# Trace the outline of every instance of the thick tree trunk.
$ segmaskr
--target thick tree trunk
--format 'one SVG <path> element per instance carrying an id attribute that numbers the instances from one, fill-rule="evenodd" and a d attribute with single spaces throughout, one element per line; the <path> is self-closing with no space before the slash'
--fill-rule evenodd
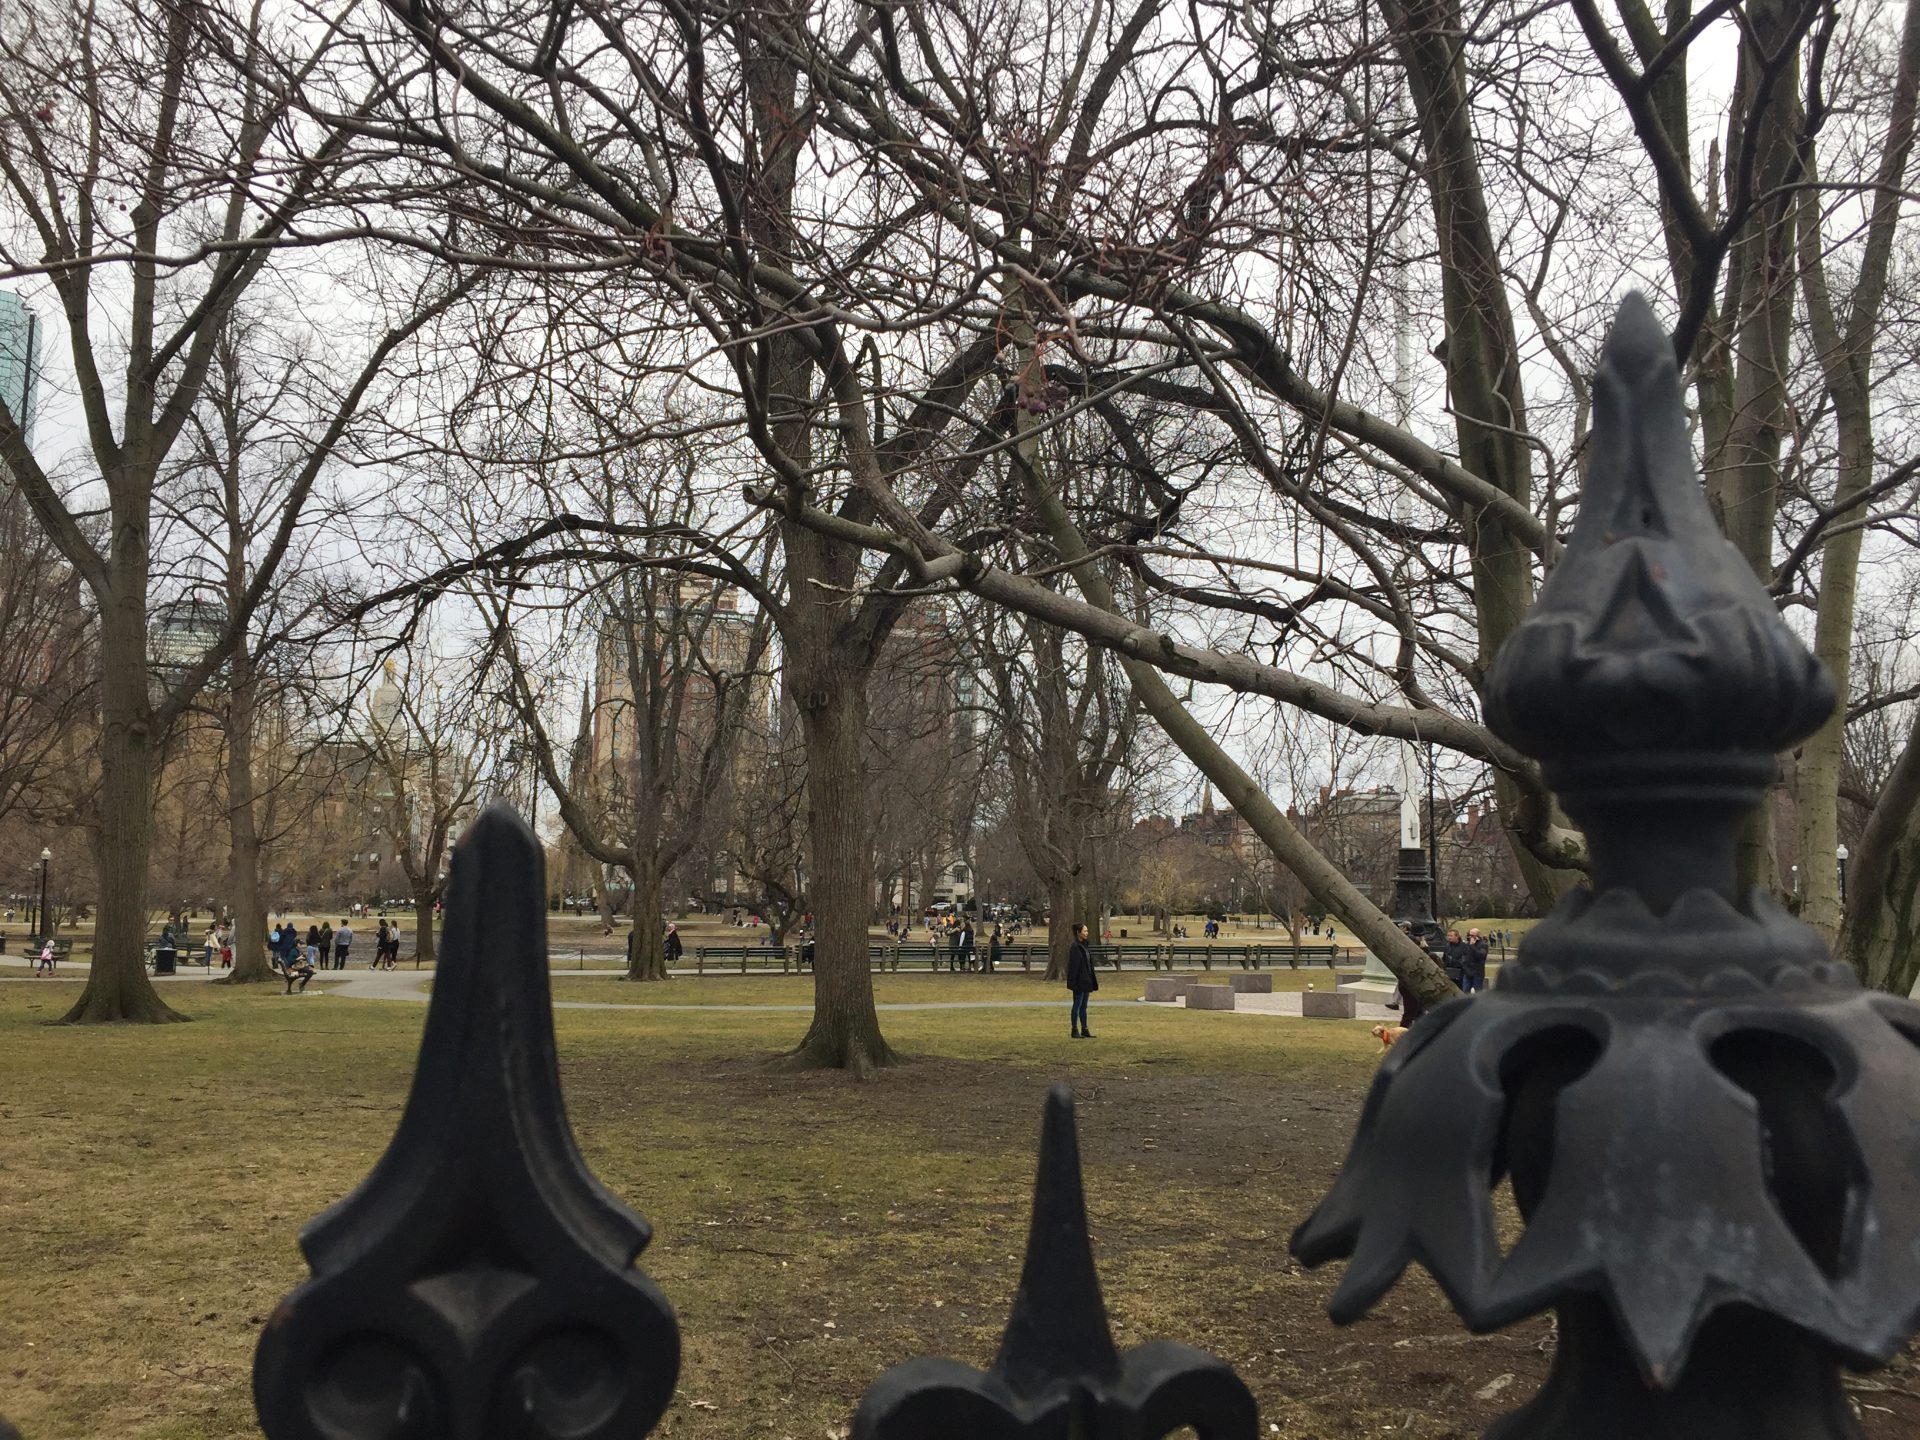
<path id="1" fill-rule="evenodd" d="M 874 1003 L 868 951 L 869 878 L 873 869 L 871 834 L 868 827 L 863 752 L 867 710 L 864 671 L 833 650 L 802 656 L 789 649 L 789 682 L 799 706 L 807 744 L 809 816 L 813 863 L 810 893 L 815 913 L 814 1013 L 811 1027 L 791 1058 L 804 1065 L 845 1068 L 862 1077 L 896 1058 L 881 1034 Z"/>
<path id="2" fill-rule="evenodd" d="M 1050 880 L 1047 887 L 1049 919 L 1048 961 L 1045 978 L 1051 981 L 1064 981 L 1071 942 L 1071 925 L 1080 918 L 1074 911 L 1075 893 L 1069 877 L 1061 875 Z"/>
<path id="3" fill-rule="evenodd" d="M 664 949 L 664 916 L 661 902 L 662 882 L 657 870 L 636 860 L 630 867 L 634 885 L 630 910 L 632 923 L 627 973 L 624 978 L 631 981 L 659 981 L 668 979 Z"/>
<path id="4" fill-rule="evenodd" d="M 1393 28 L 1419 118 L 1428 161 L 1427 183 L 1440 258 L 1446 330 L 1445 363 L 1461 463 L 1526 507 L 1531 505 L 1531 459 L 1521 356 L 1478 162 L 1464 49 L 1458 40 L 1464 28 L 1457 0 L 1382 0 L 1382 9 Z M 1498 519 L 1462 506 L 1459 516 L 1469 545 L 1480 662 L 1490 667 L 1502 644 L 1524 618 L 1532 602 L 1531 556 Z M 1550 868 L 1523 845 L 1513 849 L 1524 880 L 1542 914 L 1581 878 L 1575 870 Z M 1503 825 L 1510 833 L 1521 833 L 1525 792 L 1509 777 L 1497 774 L 1495 794 Z"/>
<path id="5" fill-rule="evenodd" d="M 256 684 L 250 656 L 242 649 L 232 658 L 233 681 L 227 707 L 227 774 L 229 843 L 228 902 L 234 922 L 232 934 L 233 967 L 220 983 L 241 984 L 269 981 L 276 977 L 265 955 L 264 939 L 268 923 L 259 881 L 260 845 L 255 807 L 253 749 L 256 713 Z"/>
<path id="6" fill-rule="evenodd" d="M 1880 794 L 1849 869 L 1850 895 L 1839 952 L 1866 984 L 1901 995 L 1910 994 L 1920 973 L 1920 719 L 1915 720 L 1903 750 Z"/>
<path id="7" fill-rule="evenodd" d="M 157 746 L 153 728 L 147 673 L 144 565 L 135 565 L 135 574 L 124 577 L 128 593 L 102 606 L 99 624 L 101 721 L 99 800 L 94 845 L 99 896 L 94 955 L 85 991 L 64 1018 L 66 1023 L 163 1022 L 185 1019 L 163 1003 L 144 967 L 144 946 L 147 928 L 147 881 L 153 822 L 153 769 Z M 138 536 L 142 557 L 146 537 Z"/>
<path id="8" fill-rule="evenodd" d="M 1797 168 L 1799 67 L 1796 54 L 1782 59 L 1758 122 L 1753 187 L 1764 199 L 1744 225 L 1730 252 L 1730 293 L 1737 298 L 1727 319 L 1737 338 L 1731 396 L 1732 418 L 1722 454 L 1705 474 L 1707 496 L 1722 528 L 1764 585 L 1772 581 L 1774 525 L 1783 437 L 1791 421 L 1788 386 L 1794 305 L 1794 196 L 1791 187 Z M 1760 100 L 1761 75 L 1790 44 L 1800 8 L 1791 0 L 1757 0 L 1749 5 L 1733 107 L 1739 126 L 1754 124 L 1750 113 Z M 1742 826 L 1737 853 L 1742 887 L 1775 883 L 1770 802 Z"/>
<path id="9" fill-rule="evenodd" d="M 1803 917 L 1832 945 L 1841 931 L 1842 911 L 1838 871 L 1838 794 L 1842 768 L 1862 531 L 1857 529 L 1836 536 L 1824 549 L 1813 652 L 1832 670 L 1840 700 L 1828 721 L 1801 745 L 1794 772 Z M 1861 496 L 1872 479 L 1871 424 L 1864 416 L 1849 416 L 1845 404 L 1836 404 L 1840 447 L 1836 504 Z"/>
<path id="10" fill-rule="evenodd" d="M 1870 224 L 1845 320 L 1833 304 L 1826 271 L 1826 240 L 1816 190 L 1801 196 L 1796 239 L 1808 322 L 1832 398 L 1838 446 L 1834 509 L 1836 532 L 1822 551 L 1814 651 L 1833 673 L 1841 702 L 1828 722 L 1802 745 L 1795 780 L 1802 877 L 1802 917 L 1834 944 L 1843 919 L 1837 858 L 1838 807 L 1862 539 L 1863 501 L 1873 481 L 1874 459 L 1871 371 L 1901 207 L 1901 197 L 1920 112 L 1920 0 L 1908 0 L 1897 74 L 1876 180 Z M 1807 181 L 1819 178 L 1809 154 Z"/>
<path id="11" fill-rule="evenodd" d="M 1843 953 L 1869 986 L 1902 996 L 1911 994 L 1920 978 L 1920 810 L 1910 810 L 1886 848 L 1881 886 L 1873 904 L 1850 917 L 1843 942 Z"/>

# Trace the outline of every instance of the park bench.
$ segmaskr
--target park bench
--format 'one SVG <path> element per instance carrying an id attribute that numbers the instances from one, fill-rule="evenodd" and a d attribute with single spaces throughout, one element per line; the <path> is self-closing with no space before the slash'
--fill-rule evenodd
<path id="1" fill-rule="evenodd" d="M 904 964 L 909 968 L 926 968 L 930 974 L 949 964 L 949 949 L 943 944 L 932 945 L 920 944 L 881 945 L 870 948 L 870 957 L 878 956 L 877 969 L 898 972 Z"/>
<path id="2" fill-rule="evenodd" d="M 747 973 L 750 965 L 771 970 L 776 963 L 785 972 L 793 962 L 787 947 L 767 945 L 739 945 L 735 946 L 703 946 L 692 949 L 697 974 L 703 975 L 708 967 L 736 969 L 741 974 Z"/>
<path id="3" fill-rule="evenodd" d="M 56 969 L 59 962 L 70 959 L 73 942 L 70 938 L 56 937 L 53 941 L 53 958 Z M 37 967 L 41 951 L 44 946 L 44 941 L 36 941 L 30 936 L 25 954 L 30 961 Z"/>
<path id="4" fill-rule="evenodd" d="M 1339 958 L 1339 952 L 1333 944 L 1322 943 L 1318 944 L 1303 944 L 1296 948 L 1292 946 L 1273 946 L 1249 947 L 1255 958 L 1254 968 L 1258 968 L 1258 959 L 1264 957 L 1271 963 L 1276 963 L 1281 959 L 1286 959 L 1291 968 L 1297 969 L 1303 961 L 1310 965 L 1324 962 L 1330 970 L 1336 968 Z"/>

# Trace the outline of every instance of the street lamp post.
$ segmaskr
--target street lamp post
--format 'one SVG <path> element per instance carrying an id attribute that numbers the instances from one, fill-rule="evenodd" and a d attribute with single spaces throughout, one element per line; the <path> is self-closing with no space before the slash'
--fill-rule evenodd
<path id="1" fill-rule="evenodd" d="M 1427 835 L 1429 882 L 1429 914 L 1437 922 L 1441 913 L 1439 902 L 1438 837 L 1435 822 L 1435 786 L 1436 764 L 1434 747 L 1430 742 L 1427 746 L 1426 794 L 1426 812 L 1425 819 Z"/>
<path id="2" fill-rule="evenodd" d="M 48 920 L 47 905 L 49 868 L 52 855 L 50 848 L 43 847 L 40 858 L 41 868 L 36 941 L 43 941 L 52 932 Z"/>
<path id="3" fill-rule="evenodd" d="M 1842 907 L 1846 905 L 1847 865 L 1849 857 L 1848 847 L 1843 843 L 1837 846 L 1836 855 L 1838 870 L 1839 899 Z"/>

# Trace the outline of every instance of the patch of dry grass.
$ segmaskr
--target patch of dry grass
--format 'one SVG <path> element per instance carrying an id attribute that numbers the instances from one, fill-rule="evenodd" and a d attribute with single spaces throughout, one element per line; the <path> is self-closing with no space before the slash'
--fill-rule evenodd
<path id="1" fill-rule="evenodd" d="M 1385 1431 L 1424 1440 L 1475 1435 L 1541 1373 L 1539 1321 L 1500 1338 L 1465 1338 L 1423 1278 L 1402 1286 L 1369 1322 L 1335 1333 L 1322 1314 L 1336 1275 L 1302 1273 L 1285 1257 L 1284 1238 L 1332 1178 L 1378 1049 L 1360 1025 L 1242 1020 L 1111 1003 L 1095 1011 L 1096 1043 L 1069 1042 L 1063 1015 L 1017 1009 L 888 1012 L 888 1037 L 915 1060 L 863 1085 L 834 1074 L 774 1074 L 760 1062 L 799 1037 L 803 1016 L 704 1010 L 556 1012 L 567 1098 L 588 1163 L 657 1229 L 643 1264 L 677 1305 L 686 1346 L 679 1396 L 660 1433 L 689 1440 L 825 1440 L 880 1369 L 919 1352 L 988 1362 L 1018 1276 L 1041 1094 L 1058 1077 L 1077 1087 L 1095 1241 L 1120 1343 L 1177 1337 L 1232 1360 L 1285 1440 L 1356 1440 Z M 196 1023 L 150 1029 L 50 1029 L 75 986 L 0 983 L 0 1407 L 30 1439 L 224 1440 L 253 1434 L 249 1367 L 260 1320 L 307 1273 L 294 1245 L 299 1225 L 359 1181 L 386 1144 L 405 1096 L 425 1007 L 176 985 L 167 997 Z M 961 976 L 885 978 L 882 995 L 980 983 Z M 1522 1381 L 1492 1403 L 1472 1393 L 1506 1371 Z M 719 995 L 720 981 L 657 988 Z"/>
<path id="2" fill-rule="evenodd" d="M 812 1005 L 813 983 L 811 975 L 675 977 L 665 982 L 629 983 L 614 975 L 578 975 L 573 971 L 555 970 L 551 982 L 556 1000 L 655 1005 L 720 1005 L 725 1004 Z M 1015 968 L 994 973 L 884 973 L 873 976 L 878 1003 L 1057 1002 L 1063 1018 L 1070 999 L 1061 982 L 1046 980 L 1038 970 L 1028 975 Z M 1095 1008 L 1140 1000 L 1150 972 L 1131 970 L 1101 973 Z M 1311 969 L 1269 971 L 1275 991 L 1330 988 L 1335 977 L 1324 966 Z M 1211 978 L 1225 979 L 1231 972 L 1217 968 Z"/>

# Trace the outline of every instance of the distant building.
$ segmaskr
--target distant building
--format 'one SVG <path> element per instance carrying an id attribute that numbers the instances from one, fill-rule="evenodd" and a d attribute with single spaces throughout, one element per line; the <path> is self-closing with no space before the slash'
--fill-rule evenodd
<path id="1" fill-rule="evenodd" d="M 715 678 L 745 675 L 753 663 L 753 618 L 739 611 L 735 591 L 705 581 L 680 581 L 664 614 L 633 622 L 611 612 L 601 622 L 592 695 L 591 762 L 596 773 L 635 764 L 640 734 L 633 681 L 634 645 L 641 647 L 640 664 L 652 663 L 660 673 L 669 695 L 676 685 L 684 689 L 679 702 L 679 743 L 693 756 L 708 742 L 719 718 L 714 707 Z M 752 704 L 757 713 L 765 713 L 771 678 L 756 674 Z"/>
<path id="2" fill-rule="evenodd" d="M 217 644 L 225 632 L 228 616 L 224 604 L 192 595 L 154 605 L 149 618 L 148 654 L 151 691 L 157 699 L 173 687 L 185 673 L 204 658 Z M 216 691 L 224 683 L 223 674 L 216 674 L 210 683 Z"/>
<path id="3" fill-rule="evenodd" d="M 1237 857 L 1243 855 L 1253 840 L 1251 825 L 1231 807 L 1223 809 L 1215 808 L 1210 782 L 1204 784 L 1200 810 L 1181 816 L 1178 830 L 1212 849 L 1230 851 Z"/>
<path id="4" fill-rule="evenodd" d="M 1399 849 L 1399 792 L 1386 786 L 1365 791 L 1325 790 L 1304 814 L 1293 812 L 1291 817 L 1315 847 L 1367 897 L 1383 907 L 1392 902 Z M 1460 812 L 1432 817 L 1438 865 L 1438 911 L 1444 916 L 1513 914 L 1526 895 L 1510 841 L 1496 810 L 1475 804 Z"/>
<path id="5" fill-rule="evenodd" d="M 16 295 L 0 291 L 0 403 L 21 427 L 28 445 L 32 443 L 41 362 L 43 326 L 36 315 Z"/>
<path id="6" fill-rule="evenodd" d="M 1400 836 L 1400 793 L 1395 789 L 1379 787 L 1366 791 L 1322 789 L 1318 801 L 1296 820 L 1300 828 L 1323 856 L 1351 882 L 1360 893 L 1381 907 L 1391 903 Z"/>
<path id="7" fill-rule="evenodd" d="M 1496 809 L 1475 804 L 1447 819 L 1436 818 L 1439 888 L 1442 911 L 1455 916 L 1502 916 L 1520 913 L 1528 894 L 1509 836 Z"/>

